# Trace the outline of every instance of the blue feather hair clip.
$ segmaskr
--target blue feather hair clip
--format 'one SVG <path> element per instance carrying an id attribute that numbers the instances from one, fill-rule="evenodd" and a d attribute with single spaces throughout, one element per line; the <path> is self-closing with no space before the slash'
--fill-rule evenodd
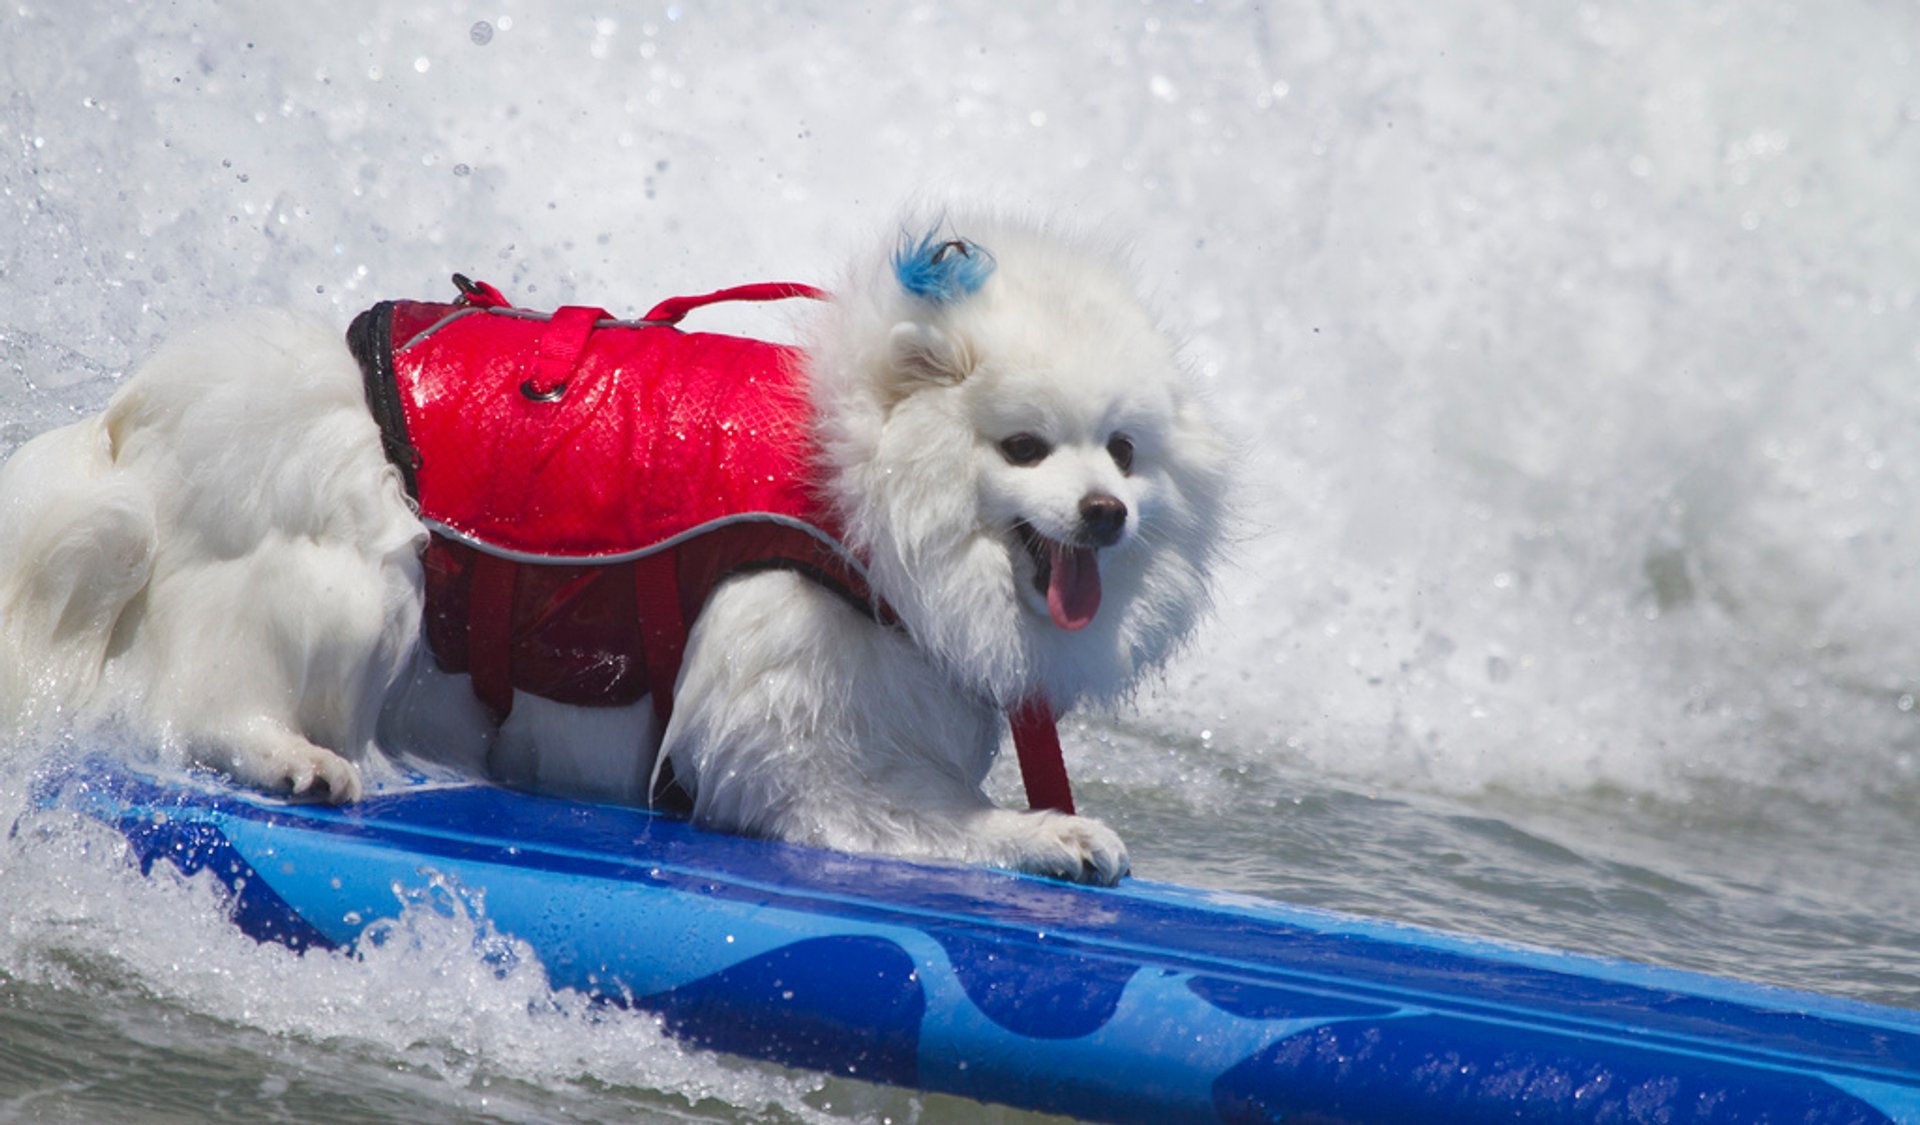
<path id="1" fill-rule="evenodd" d="M 931 230 L 914 240 L 904 235 L 892 258 L 892 265 L 897 279 L 908 294 L 936 304 L 954 303 L 976 293 L 994 272 L 997 264 L 991 253 L 972 241 L 962 238 L 942 238 L 937 230 Z"/>

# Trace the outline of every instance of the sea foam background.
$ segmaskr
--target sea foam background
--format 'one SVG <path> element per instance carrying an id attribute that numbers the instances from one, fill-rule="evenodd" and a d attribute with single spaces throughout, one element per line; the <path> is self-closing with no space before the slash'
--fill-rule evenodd
<path id="1" fill-rule="evenodd" d="M 1242 540 L 1212 627 L 1134 714 L 1074 725 L 1068 753 L 1086 804 L 1129 838 L 1139 873 L 1920 1007 L 1920 334 L 1914 305 L 1920 281 L 1920 7 L 1863 1 L 1823 4 L 1171 3 L 937 4 L 123 3 L 6 3 L 0 42 L 0 451 L 101 404 L 132 363 L 168 331 L 240 304 L 295 306 L 340 321 L 385 296 L 441 296 L 457 268 L 538 307 L 578 300 L 638 312 L 663 295 L 771 278 L 824 281 L 917 195 L 1028 206 L 1126 233 L 1148 286 L 1243 449 Z M 421 913 L 418 943 L 363 961 L 294 958 L 228 933 L 205 886 L 143 881 L 120 868 L 110 841 L 77 825 L 41 823 L 0 843 L 0 1118 L 322 1114 L 345 1104 L 376 1120 L 445 1112 L 509 1119 L 964 1116 L 967 1108 L 678 1052 L 646 1020 L 593 1017 L 528 974 L 499 982 L 472 957 L 472 920 Z M 62 746 L 0 749 L 0 820 L 12 821 L 31 772 Z"/>

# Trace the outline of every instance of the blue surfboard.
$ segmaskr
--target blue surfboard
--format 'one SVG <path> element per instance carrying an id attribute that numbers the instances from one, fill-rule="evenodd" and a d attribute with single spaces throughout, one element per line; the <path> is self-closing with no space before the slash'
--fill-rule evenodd
<path id="1" fill-rule="evenodd" d="M 1674 971 L 1507 945 L 1205 891 L 1131 880 L 1096 890 L 991 870 L 906 863 L 718 835 L 651 811 L 551 799 L 480 784 L 415 780 L 344 808 L 294 804 L 236 790 L 209 775 L 158 775 L 95 759 L 46 777 L 37 805 L 80 812 L 117 827 L 140 865 L 212 871 L 228 889 L 232 920 L 252 936 L 307 950 L 380 940 L 405 904 L 433 887 L 457 889 L 493 928 L 535 950 L 554 985 L 659 1014 L 669 1034 L 703 1047 L 879 1082 L 1103 1121 L 1665 1121 L 1920 1122 L 1920 1013 Z"/>

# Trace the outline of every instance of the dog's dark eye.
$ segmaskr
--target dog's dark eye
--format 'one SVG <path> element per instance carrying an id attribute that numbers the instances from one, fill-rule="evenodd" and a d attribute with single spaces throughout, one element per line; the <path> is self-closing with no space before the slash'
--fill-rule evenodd
<path id="1" fill-rule="evenodd" d="M 1046 458 L 1051 452 L 1051 446 L 1044 440 L 1031 434 L 1021 433 L 1007 438 L 999 443 L 1000 452 L 1009 463 L 1018 466 L 1029 466 L 1037 464 Z"/>
<path id="2" fill-rule="evenodd" d="M 1134 457 L 1134 446 L 1132 440 L 1123 434 L 1115 434 L 1109 440 L 1106 448 L 1116 465 L 1124 473 L 1130 473 Z"/>

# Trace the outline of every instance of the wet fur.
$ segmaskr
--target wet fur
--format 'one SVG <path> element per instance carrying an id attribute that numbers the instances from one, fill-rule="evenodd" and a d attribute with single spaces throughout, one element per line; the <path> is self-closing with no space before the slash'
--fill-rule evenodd
<path id="1" fill-rule="evenodd" d="M 692 627 L 670 727 L 657 732 L 648 706 L 585 710 L 520 695 L 508 724 L 496 732 L 461 678 L 441 673 L 420 646 L 422 526 L 411 511 L 361 398 L 359 371 L 334 330 L 280 313 L 251 313 L 187 334 L 161 350 L 115 396 L 104 413 L 29 441 L 0 471 L 0 722 L 19 732 L 119 722 L 268 791 L 344 802 L 361 795 L 359 761 L 383 743 L 544 790 L 643 802 L 655 762 L 634 747 L 662 746 L 702 822 L 721 829 L 857 851 L 970 861 L 1107 884 L 1127 870 L 1125 846 L 1091 818 L 996 809 L 980 788 L 1002 740 L 1006 709 L 1038 693 L 1056 708 L 1121 702 L 1186 639 L 1203 608 L 1222 519 L 1227 459 L 1166 339 L 1123 282 L 1112 253 L 1028 223 L 981 220 L 961 225 L 997 267 L 973 293 L 936 299 L 905 290 L 885 248 L 850 269 L 808 338 L 810 386 L 827 497 L 904 628 L 883 628 L 816 585 L 783 571 L 736 578 L 716 591 Z M 1095 494 L 1117 498 L 1129 514 L 1115 541 L 1097 551 L 1103 596 L 1092 622 L 1074 632 L 1055 625 L 1017 526 L 1061 542 L 1089 543 L 1081 500 Z M 1043 436 L 1051 452 L 1036 465 L 1011 464 L 1000 443 L 1015 432 Z M 1117 464 L 1108 444 L 1122 430 L 1133 445 L 1131 472 Z"/>

